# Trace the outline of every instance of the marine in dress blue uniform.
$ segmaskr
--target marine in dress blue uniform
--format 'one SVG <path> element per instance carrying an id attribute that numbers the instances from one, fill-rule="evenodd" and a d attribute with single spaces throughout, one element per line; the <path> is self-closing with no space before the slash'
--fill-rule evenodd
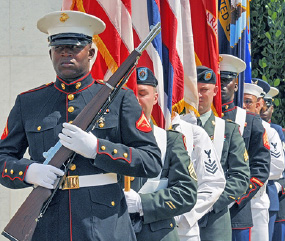
<path id="1" fill-rule="evenodd" d="M 281 185 L 277 182 L 281 177 L 284 170 L 284 154 L 281 140 L 278 133 L 274 128 L 270 127 L 269 123 L 263 120 L 262 122 L 267 131 L 270 144 L 271 159 L 270 174 L 269 179 L 267 185 L 266 191 L 270 200 L 269 215 L 269 241 L 272 241 L 274 230 L 274 225 L 279 209 L 279 201 L 277 187 Z M 267 82 L 261 79 L 253 78 L 252 81 L 253 83 L 262 88 L 263 92 L 258 99 L 260 106 L 257 110 L 261 109 L 256 113 L 260 114 L 262 109 L 264 111 L 267 107 L 266 100 L 264 99 L 265 95 L 269 93 L 271 87 Z"/>
<path id="2" fill-rule="evenodd" d="M 283 177 L 276 182 L 275 181 L 275 185 L 277 189 L 279 197 L 279 209 L 274 226 L 274 230 L 272 240 L 277 241 L 284 241 L 285 239 L 285 188 L 284 190 L 285 186 L 284 171 L 283 173 Z M 265 121 L 269 123 L 271 127 L 275 129 L 278 133 L 280 138 L 283 145 L 283 150 L 284 152 L 285 142 L 285 138 L 281 126 L 271 122 L 271 119 L 274 108 L 273 103 L 273 98 L 280 93 L 278 89 L 274 87 L 270 87 L 270 89 L 268 93 L 264 96 L 264 99 L 266 103 L 267 108 L 263 108 L 261 111 L 261 118 Z"/>
<path id="3" fill-rule="evenodd" d="M 264 182 L 268 179 L 270 163 L 270 148 L 265 130 L 262 125 L 261 121 L 256 117 L 254 113 L 246 112 L 245 118 L 243 126 L 240 126 L 240 130 L 243 129 L 242 135 L 249 155 L 250 177 L 250 183 L 246 192 L 236 200 L 234 205 L 230 209 L 233 233 L 232 241 L 244 240 L 249 240 L 250 234 L 250 229 L 253 225 L 250 205 L 250 201 L 252 198 L 264 184 Z M 244 62 L 235 56 L 222 54 L 220 56 L 221 87 L 223 119 L 229 119 L 236 122 L 237 111 L 238 107 L 233 102 L 235 90 L 237 92 L 237 75 L 244 70 L 246 66 Z"/>
<path id="4" fill-rule="evenodd" d="M 38 21 L 38 29 L 49 34 L 49 40 L 51 47 L 50 54 L 57 76 L 56 81 L 18 95 L 15 104 L 10 113 L 5 130 L 0 141 L 0 156 L 1 184 L 9 188 L 24 188 L 36 184 L 52 189 L 57 175 L 62 175 L 61 170 L 47 165 L 43 165 L 44 160 L 43 154 L 56 144 L 60 137 L 60 142 L 78 152 L 68 173 L 68 179 L 72 176 L 79 176 L 79 188 L 75 189 L 58 190 L 52 200 L 45 214 L 39 221 L 32 240 L 60 241 L 65 240 L 136 240 L 127 210 L 127 206 L 123 191 L 118 183 L 122 175 L 149 177 L 154 177 L 158 175 L 161 169 L 160 151 L 154 138 L 150 124 L 145 117 L 139 104 L 132 90 L 126 89 L 121 90 L 92 131 L 88 133 L 73 125 L 65 122 L 72 122 L 89 101 L 96 95 L 103 85 L 100 81 L 94 80 L 89 72 L 89 61 L 94 55 L 95 51 L 91 46 L 92 36 L 104 31 L 105 25 L 100 19 L 84 13 L 71 11 L 63 11 L 49 14 Z M 28 147 L 30 159 L 22 157 Z M 35 169 L 46 171 L 36 175 Z"/>
<path id="5" fill-rule="evenodd" d="M 284 169 L 284 156 L 281 141 L 278 134 L 274 129 L 270 127 L 270 124 L 262 120 L 262 124 L 264 127 L 268 136 L 268 140 L 270 145 L 270 151 L 271 155 L 270 162 L 270 171 L 269 178 L 265 186 L 255 195 L 251 201 L 251 205 L 253 218 L 252 239 L 253 241 L 256 240 L 272 240 L 273 229 L 274 227 L 274 223 L 279 206 L 278 196 L 274 181 L 278 180 L 281 176 Z M 258 79 L 252 79 L 252 83 L 244 83 L 244 107 L 246 110 L 255 112 L 259 118 L 260 111 L 264 106 L 264 102 L 263 97 L 266 92 L 269 91 L 270 87 L 265 81 Z"/>
<path id="6" fill-rule="evenodd" d="M 143 241 L 147 240 L 152 241 L 179 241 L 174 216 L 190 211 L 195 205 L 197 197 L 197 178 L 191 161 L 184 142 L 185 137 L 179 132 L 172 130 L 164 130 L 154 125 L 154 132 L 158 145 L 161 149 L 163 166 L 162 171 L 158 177 L 150 179 L 142 178 L 135 178 L 132 183 L 130 191 L 125 191 L 129 211 L 133 217 L 135 212 L 140 214 L 142 222 L 141 230 L 137 230 L 136 235 L 138 241 Z M 138 99 L 147 118 L 150 119 L 153 107 L 157 102 L 158 94 L 156 89 L 158 82 L 151 70 L 145 67 L 139 67 L 137 71 Z M 156 187 L 158 185 L 161 187 Z"/>

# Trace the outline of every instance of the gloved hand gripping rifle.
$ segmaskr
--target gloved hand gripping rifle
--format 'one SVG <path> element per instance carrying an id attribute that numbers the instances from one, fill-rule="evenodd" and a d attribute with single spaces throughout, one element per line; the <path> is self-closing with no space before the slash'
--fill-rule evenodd
<path id="1" fill-rule="evenodd" d="M 73 124 L 88 132 L 93 128 L 95 124 L 111 103 L 120 89 L 124 85 L 131 74 L 135 69 L 138 60 L 142 53 L 160 31 L 160 22 L 153 27 L 148 35 L 141 43 L 127 58 L 100 90 L 78 115 L 73 122 Z M 14 241 L 30 241 L 32 237 L 37 224 L 47 208 L 49 203 L 62 182 L 61 179 L 53 191 L 39 186 L 32 190 L 32 191 L 5 228 L 2 234 L 7 238 Z M 60 168 L 65 165 L 66 172 L 74 157 L 75 153 L 63 146 L 58 142 L 54 147 L 44 163 Z"/>

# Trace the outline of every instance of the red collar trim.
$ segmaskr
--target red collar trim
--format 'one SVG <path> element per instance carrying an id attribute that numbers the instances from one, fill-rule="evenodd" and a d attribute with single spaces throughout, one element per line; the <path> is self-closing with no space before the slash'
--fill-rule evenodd
<path id="1" fill-rule="evenodd" d="M 232 102 L 233 104 L 233 99 L 232 101 L 222 104 L 222 106 L 231 104 Z"/>
<path id="2" fill-rule="evenodd" d="M 231 111 L 237 108 L 237 106 L 234 106 L 234 107 L 223 112 L 224 113 Z"/>
<path id="3" fill-rule="evenodd" d="M 88 88 L 94 84 L 95 80 L 93 80 L 92 83 L 81 89 L 75 92 L 68 92 L 64 91 L 61 89 L 59 89 L 54 83 L 54 87 L 61 92 L 67 94 L 75 94 L 80 92 Z"/>
<path id="4" fill-rule="evenodd" d="M 57 76 L 57 79 L 61 82 L 62 82 L 66 85 L 72 85 L 80 81 L 81 81 L 87 77 L 91 72 L 88 72 L 87 74 L 79 79 L 76 80 L 70 83 L 67 83 L 63 80 Z"/>

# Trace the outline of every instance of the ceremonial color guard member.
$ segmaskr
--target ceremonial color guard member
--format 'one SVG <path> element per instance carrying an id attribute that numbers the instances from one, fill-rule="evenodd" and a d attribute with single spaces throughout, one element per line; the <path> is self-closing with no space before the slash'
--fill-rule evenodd
<path id="1" fill-rule="evenodd" d="M 266 132 L 262 125 L 261 120 L 252 113 L 247 112 L 233 103 L 234 95 L 238 88 L 237 79 L 239 73 L 245 70 L 246 64 L 240 59 L 232 55 L 220 54 L 221 89 L 223 118 L 224 119 L 229 119 L 239 124 L 239 128 L 240 132 L 243 137 L 249 157 L 250 175 L 250 183 L 246 192 L 236 200 L 234 205 L 230 208 L 232 227 L 233 241 L 244 241 L 250 239 L 250 230 L 253 225 L 250 204 L 251 199 L 264 184 L 264 182 L 268 179 L 270 163 L 270 148 Z"/>
<path id="2" fill-rule="evenodd" d="M 274 227 L 273 237 L 272 240 L 275 241 L 284 241 L 285 239 L 285 179 L 284 177 L 285 175 L 283 171 L 283 176 L 276 182 L 275 183 L 278 193 L 279 199 L 279 211 L 278 211 Z M 272 122 L 271 120 L 273 111 L 274 111 L 274 100 L 273 98 L 279 94 L 279 90 L 278 89 L 274 87 L 270 87 L 270 91 L 264 96 L 264 98 L 266 105 L 261 110 L 261 118 L 265 121 L 269 123 L 271 127 L 275 129 L 278 133 L 282 143 L 283 147 L 283 151 L 285 151 L 285 138 L 281 126 Z"/>
<path id="3" fill-rule="evenodd" d="M 237 199 L 247 190 L 250 177 L 250 173 L 248 161 L 248 156 L 243 139 L 239 132 L 239 126 L 230 120 L 224 120 L 218 117 L 215 117 L 211 109 L 214 97 L 217 93 L 218 89 L 216 85 L 216 76 L 212 69 L 200 65 L 197 69 L 198 94 L 199 98 L 199 108 L 198 108 L 202 125 L 212 140 L 219 157 L 225 175 L 226 183 L 225 189 L 219 198 L 215 203 L 212 211 L 203 217 L 199 222 L 201 240 L 215 240 L 224 241 L 231 240 L 232 236 L 231 221 L 228 205 L 232 205 L 236 199 Z"/>
<path id="4" fill-rule="evenodd" d="M 252 235 L 251 236 L 252 241 L 267 240 L 272 240 L 274 224 L 279 207 L 279 203 L 277 191 L 273 180 L 278 180 L 281 176 L 284 169 L 284 158 L 281 141 L 278 134 L 274 129 L 270 127 L 270 124 L 262 120 L 263 127 L 264 127 L 268 136 L 271 156 L 270 161 L 270 172 L 268 180 L 264 186 L 255 194 L 251 201 L 251 206 L 253 221 Z M 260 79 L 252 79 L 253 83 L 244 83 L 244 109 L 256 113 L 259 118 L 260 111 L 263 107 L 264 103 L 263 97 L 270 89 L 269 84 Z"/>
<path id="5" fill-rule="evenodd" d="M 85 106 L 105 84 L 93 79 L 89 71 L 90 62 L 96 51 L 91 45 L 93 35 L 101 33 L 105 28 L 105 24 L 98 18 L 84 13 L 72 11 L 61 11 L 48 14 L 39 20 L 37 25 L 39 30 L 49 35 L 50 57 L 57 76 L 55 82 L 31 90 L 18 95 L 14 106 L 9 115 L 6 127 L 0 142 L 0 154 L 1 184 L 9 188 L 24 188 L 34 185 L 52 189 L 56 179 L 63 174 L 62 170 L 50 165 L 44 165 L 43 152 L 47 151 L 56 144 L 58 140 L 66 147 L 77 153 L 66 179 L 78 176 L 79 186 L 75 189 L 62 189 L 57 191 L 43 217 L 39 219 L 33 238 L 34 241 L 93 240 L 108 240 L 113 241 L 136 240 L 127 209 L 127 205 L 124 194 L 118 182 L 121 174 L 130 176 L 155 177 L 160 173 L 161 167 L 160 152 L 153 135 L 151 126 L 144 114 L 132 90 L 124 89 L 120 91 L 102 117 L 96 124 L 94 130 L 88 133 L 75 126 L 70 124 Z M 28 147 L 30 159 L 22 157 Z"/>
<path id="6" fill-rule="evenodd" d="M 175 223 L 174 216 L 190 211 L 196 203 L 197 193 L 197 180 L 193 165 L 187 153 L 184 140 L 184 136 L 179 132 L 171 130 L 166 131 L 156 126 L 153 126 L 154 134 L 159 147 L 160 147 L 163 166 L 162 171 L 158 177 L 150 179 L 142 178 L 135 178 L 131 185 L 132 189 L 125 192 L 129 213 L 140 213 L 142 221 L 142 229 L 136 232 L 137 240 L 146 241 L 157 241 L 161 240 L 166 241 L 179 241 Z M 156 89 L 158 82 L 151 70 L 145 67 L 139 67 L 137 71 L 138 97 L 139 102 L 148 120 L 150 120 L 153 107 L 157 102 L 158 98 L 158 94 Z"/>
<path id="7" fill-rule="evenodd" d="M 198 181 L 198 189 L 197 202 L 192 210 L 177 217 L 176 218 L 180 241 L 199 241 L 201 240 L 200 236 L 204 236 L 204 234 L 200 233 L 198 222 L 204 215 L 212 211 L 214 203 L 216 202 L 224 190 L 226 183 L 225 177 L 222 166 L 220 162 L 221 157 L 218 155 L 212 142 L 206 131 L 201 127 L 197 125 L 197 119 L 191 111 L 189 113 L 179 116 L 178 113 L 172 121 L 172 127 L 184 134 L 186 139 L 187 150 L 194 164 L 194 168 L 196 172 Z M 214 234 L 213 236 L 210 238 L 214 238 Z M 225 239 L 226 235 L 223 236 Z"/>

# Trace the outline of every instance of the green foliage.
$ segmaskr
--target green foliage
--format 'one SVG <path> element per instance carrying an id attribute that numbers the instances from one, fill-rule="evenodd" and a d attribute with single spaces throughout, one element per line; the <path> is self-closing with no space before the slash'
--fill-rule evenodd
<path id="1" fill-rule="evenodd" d="M 272 86 L 278 88 L 280 92 L 279 95 L 274 98 L 275 110 L 273 114 L 273 122 L 285 127 L 285 0 L 255 0 L 250 2 L 251 4 L 251 39 L 252 43 L 251 47 L 252 53 L 252 77 L 261 78 L 266 81 Z"/>

